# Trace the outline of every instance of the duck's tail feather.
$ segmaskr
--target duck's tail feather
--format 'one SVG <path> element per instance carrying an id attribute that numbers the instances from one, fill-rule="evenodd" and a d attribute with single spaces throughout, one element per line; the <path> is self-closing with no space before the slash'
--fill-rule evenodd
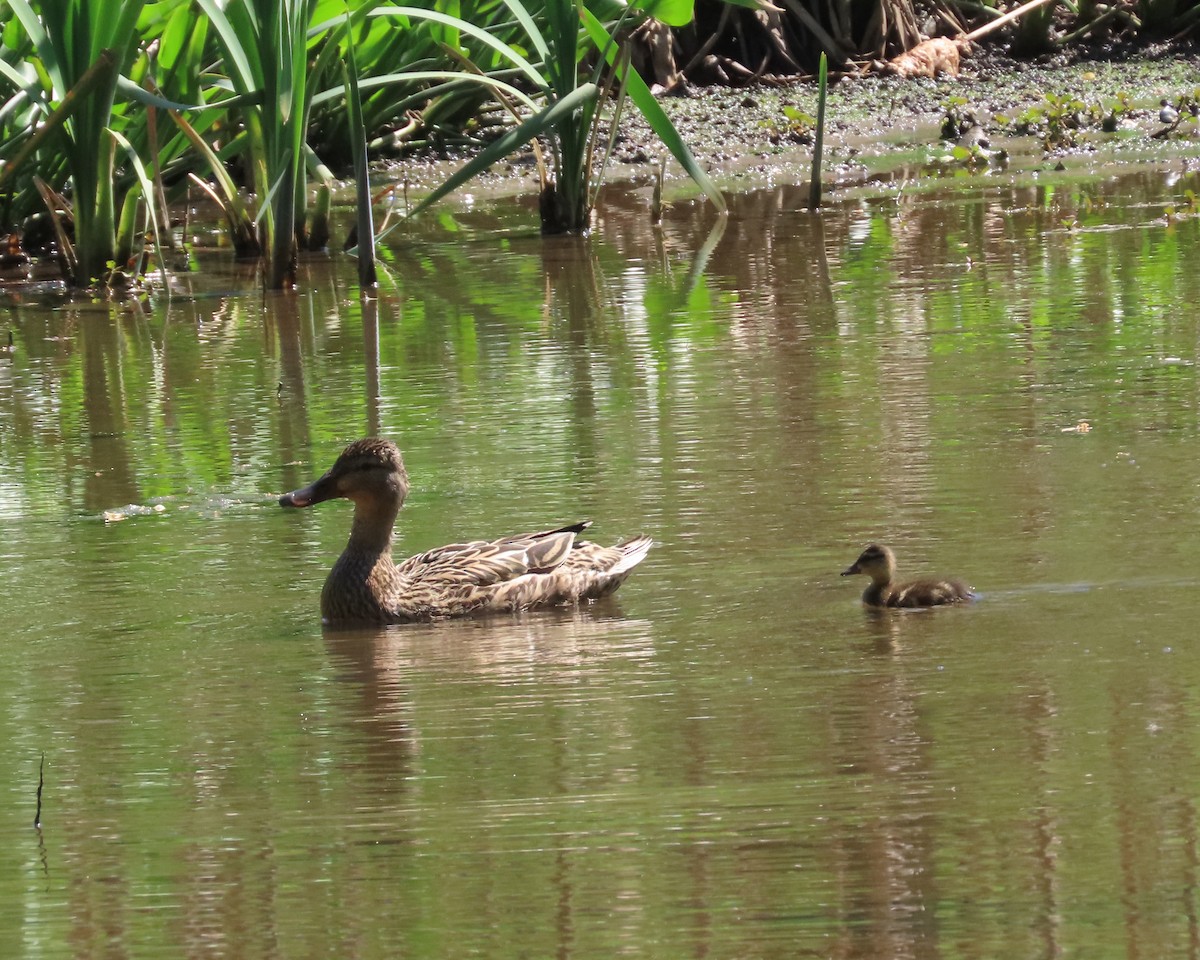
<path id="1" fill-rule="evenodd" d="M 588 600 L 597 599 L 615 592 L 624 582 L 632 571 L 645 557 L 653 542 L 649 536 L 638 536 L 609 548 L 593 548 L 596 552 L 591 569 L 583 571 L 581 575 L 582 584 L 578 595 L 580 599 Z"/>
<path id="2" fill-rule="evenodd" d="M 644 559 L 653 543 L 653 539 L 648 536 L 638 536 L 618 544 L 613 548 L 620 552 L 621 556 L 617 561 L 607 572 L 614 576 L 626 574 L 636 566 Z"/>

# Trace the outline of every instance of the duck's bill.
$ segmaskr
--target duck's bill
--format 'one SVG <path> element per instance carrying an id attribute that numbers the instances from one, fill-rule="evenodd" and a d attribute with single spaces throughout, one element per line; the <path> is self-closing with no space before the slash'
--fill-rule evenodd
<path id="1" fill-rule="evenodd" d="M 856 562 L 842 572 L 841 576 L 855 575 L 861 572 L 857 562 Z"/>
<path id="2" fill-rule="evenodd" d="M 328 483 L 326 478 L 322 477 L 321 479 L 306 487 L 282 495 L 279 499 L 279 503 L 282 507 L 305 508 L 332 498 L 334 494 L 332 485 Z"/>

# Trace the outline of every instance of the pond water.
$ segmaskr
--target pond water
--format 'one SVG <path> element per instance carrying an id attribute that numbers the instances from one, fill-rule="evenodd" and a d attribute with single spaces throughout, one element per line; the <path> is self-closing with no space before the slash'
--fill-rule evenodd
<path id="1" fill-rule="evenodd" d="M 349 261 L 308 263 L 299 295 L 267 298 L 214 254 L 169 297 L 117 306 L 0 294 L 0 320 L 15 333 L 15 352 L 0 358 L 0 552 L 4 559 L 1 721 L 5 868 L 0 874 L 0 955 L 12 957 L 837 957 L 1191 957 L 1200 953 L 1200 652 L 1195 641 L 1200 542 L 1198 337 L 1200 220 L 1166 210 L 1200 187 L 1197 174 L 1144 170 L 1097 179 L 983 180 L 929 191 L 861 190 L 810 216 L 801 190 L 785 187 L 738 196 L 726 222 L 700 203 L 677 202 L 660 232 L 648 226 L 644 193 L 610 194 L 591 240 L 538 237 L 531 205 L 447 208 L 393 240 L 378 305 L 360 307 Z M 283 512 L 274 498 L 323 472 L 348 440 L 379 432 L 402 445 L 414 489 L 398 525 L 398 552 L 591 517 L 601 542 L 645 531 L 657 545 L 613 601 L 582 610 L 354 632 L 323 632 L 317 612 L 321 584 L 349 529 L 347 503 Z M 960 574 L 982 594 L 973 606 L 872 616 L 857 602 L 865 580 L 838 577 L 868 541 L 892 544 L 906 572 Z M 42 828 L 32 827 L 43 754 Z"/>

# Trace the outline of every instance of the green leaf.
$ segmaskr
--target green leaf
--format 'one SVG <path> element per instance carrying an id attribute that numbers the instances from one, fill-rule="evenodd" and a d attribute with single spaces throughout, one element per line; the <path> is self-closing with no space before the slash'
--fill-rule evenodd
<path id="1" fill-rule="evenodd" d="M 461 19 L 443 14 L 437 11 L 408 7 L 381 6 L 371 11 L 370 17 L 393 17 L 398 16 L 440 24 L 454 28 L 478 40 L 504 57 L 526 76 L 539 89 L 545 89 L 546 81 L 543 75 L 511 46 L 498 39 L 486 30 Z M 210 3 L 214 0 L 199 0 L 203 3 Z"/>
<path id="2" fill-rule="evenodd" d="M 635 0 L 630 5 L 635 8 L 644 11 L 647 15 L 672 27 L 681 27 L 690 23 L 694 16 L 694 0 Z M 754 3 L 752 7 L 757 8 L 760 4 Z"/>
<path id="3" fill-rule="evenodd" d="M 139 156 L 131 144 L 124 136 L 110 128 L 106 131 L 110 137 L 123 148 L 135 171 L 136 176 L 144 200 L 146 204 L 155 237 L 156 245 L 162 248 L 162 243 L 158 231 L 158 225 L 160 217 L 155 207 L 155 192 L 151 181 Z M 165 282 L 165 267 L 163 276 Z"/>
<path id="4" fill-rule="evenodd" d="M 358 240 L 359 275 L 361 288 L 367 289 L 377 285 L 375 259 L 374 226 L 367 154 L 366 131 L 363 124 L 360 94 L 357 82 L 357 66 L 354 54 L 354 45 L 349 44 L 346 59 L 342 64 L 344 82 L 346 89 L 346 108 L 353 155 L 356 186 L 356 216 Z"/>
<path id="5" fill-rule="evenodd" d="M 184 104 L 169 100 L 139 86 L 122 76 L 117 78 L 117 89 L 124 98 L 162 109 L 181 111 L 197 111 L 211 108 L 214 104 Z M 252 95 L 242 95 L 220 101 L 220 107 L 226 109 L 236 106 L 261 102 L 261 93 Z"/>
<path id="6" fill-rule="evenodd" d="M 226 55 L 227 65 L 230 69 L 230 76 L 239 92 L 246 93 L 259 91 L 260 78 L 257 71 L 253 69 L 247 55 L 247 47 L 231 21 L 215 0 L 196 0 L 217 32 Z"/>
<path id="7" fill-rule="evenodd" d="M 406 73 L 388 74 L 361 80 L 358 85 L 360 91 L 365 92 L 370 90 L 413 82 L 422 82 L 428 80 L 446 80 L 458 83 L 479 85 L 500 91 L 514 98 L 532 110 L 537 110 L 537 103 L 526 94 L 510 84 L 492 77 L 453 71 L 414 71 Z M 324 103 L 344 96 L 344 89 L 334 88 L 314 95 L 313 100 L 314 105 Z M 433 94 L 434 90 L 424 90 L 418 99 L 426 100 Z"/>
<path id="8" fill-rule="evenodd" d="M 551 54 L 547 43 L 537 26 L 533 17 L 519 0 L 504 0 L 505 5 L 513 14 L 524 30 L 541 59 L 545 61 L 551 60 Z M 510 45 L 511 49 L 518 50 L 515 46 Z"/>
<path id="9" fill-rule="evenodd" d="M 784 116 L 794 124 L 810 127 L 816 124 L 816 118 L 797 108 L 784 105 L 783 110 Z"/>

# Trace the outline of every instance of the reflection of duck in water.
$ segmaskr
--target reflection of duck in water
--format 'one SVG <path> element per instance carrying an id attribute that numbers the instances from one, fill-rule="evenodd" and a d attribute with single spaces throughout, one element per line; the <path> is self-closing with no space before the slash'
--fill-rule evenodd
<path id="1" fill-rule="evenodd" d="M 321 601 L 322 616 L 327 623 L 393 623 L 560 605 L 595 599 L 614 592 L 649 551 L 652 540 L 639 536 L 608 548 L 575 538 L 589 525 L 588 521 L 553 530 L 513 536 L 493 541 L 472 541 L 434 549 L 395 564 L 390 553 L 394 522 L 409 488 L 399 448 L 387 439 L 363 439 L 349 445 L 326 474 L 307 487 L 281 496 L 279 503 L 286 507 L 305 507 L 340 496 L 354 501 L 355 511 L 349 542 L 324 583 Z"/>
<path id="2" fill-rule="evenodd" d="M 647 620 L 626 616 L 620 608 L 618 595 L 593 604 L 554 607 L 496 617 L 457 617 L 395 626 L 371 625 L 350 628 L 326 627 L 324 636 L 328 651 L 343 666 L 352 669 L 357 679 L 391 689 L 388 696 L 408 697 L 412 683 L 436 682 L 448 675 L 492 682 L 575 685 L 587 676 L 610 682 L 615 661 L 643 665 L 655 653 L 653 625 Z M 639 666 L 638 677 L 648 676 Z"/>
<path id="3" fill-rule="evenodd" d="M 862 602 L 870 606 L 915 608 L 953 603 L 972 599 L 973 593 L 969 586 L 958 580 L 923 579 L 900 584 L 894 583 L 896 564 L 893 552 L 888 547 L 872 544 L 865 548 L 854 564 L 842 572 L 842 576 L 865 574 L 872 579 L 862 596 Z"/>

